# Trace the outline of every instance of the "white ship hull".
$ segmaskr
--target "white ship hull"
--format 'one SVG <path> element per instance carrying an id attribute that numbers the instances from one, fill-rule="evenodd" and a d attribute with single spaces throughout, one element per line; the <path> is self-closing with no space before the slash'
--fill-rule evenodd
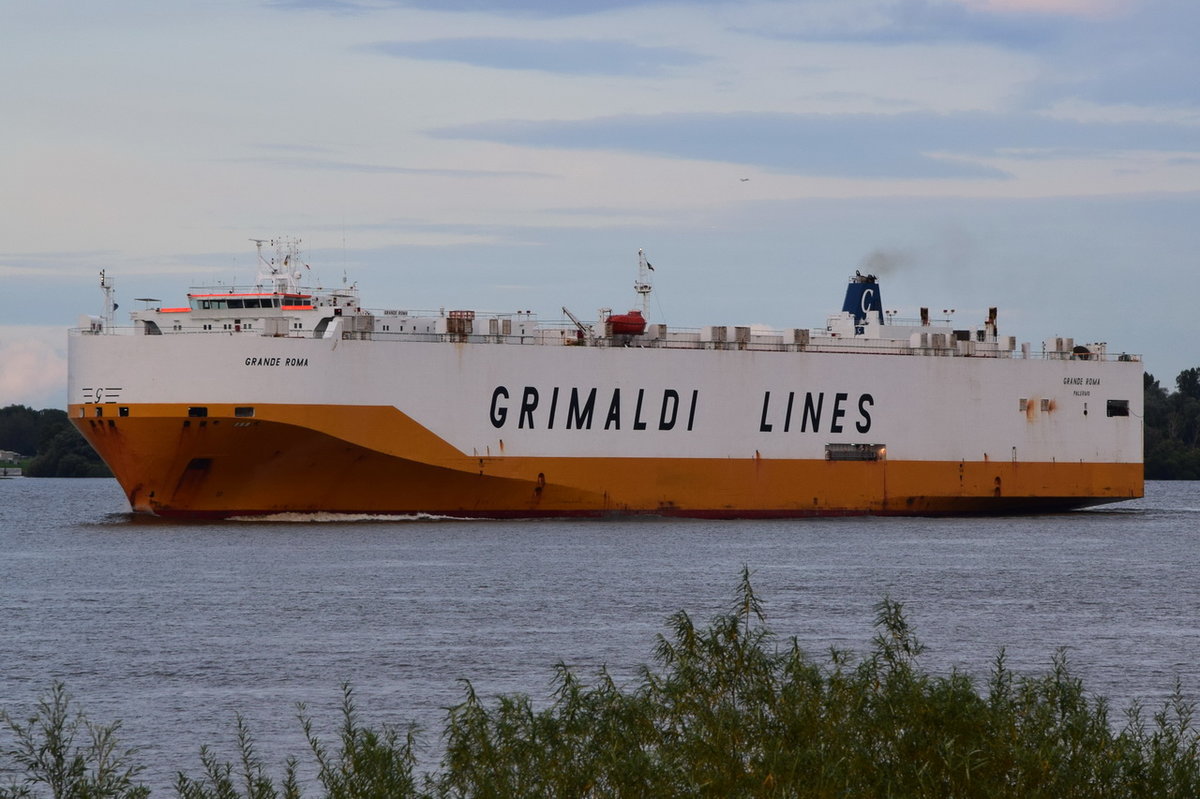
<path id="1" fill-rule="evenodd" d="M 69 402 L 75 423 L 115 471 L 135 508 L 167 515 L 198 516 L 323 511 L 505 516 L 653 513 L 725 517 L 842 514 L 1004 513 L 1076 507 L 1142 496 L 1142 367 L 1137 360 L 960 356 L 954 353 L 738 349 L 733 343 L 674 348 L 665 340 L 633 346 L 550 346 L 530 340 L 384 340 L 377 336 L 287 337 L 239 333 L 198 335 L 72 335 Z"/>

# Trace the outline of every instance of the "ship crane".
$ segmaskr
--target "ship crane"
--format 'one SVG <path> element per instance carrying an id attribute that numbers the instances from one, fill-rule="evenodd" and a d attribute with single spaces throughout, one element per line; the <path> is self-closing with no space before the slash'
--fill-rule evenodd
<path id="1" fill-rule="evenodd" d="M 594 340 L 594 334 L 591 328 L 586 325 L 573 314 L 567 307 L 563 306 L 562 311 L 580 331 L 581 337 L 590 343 Z"/>

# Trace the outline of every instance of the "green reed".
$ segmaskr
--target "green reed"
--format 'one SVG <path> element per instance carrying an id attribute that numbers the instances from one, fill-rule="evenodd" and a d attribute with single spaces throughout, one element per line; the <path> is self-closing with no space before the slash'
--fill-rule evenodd
<path id="1" fill-rule="evenodd" d="M 225 763 L 204 748 L 200 776 L 179 775 L 175 791 L 181 799 L 288 799 L 307 795 L 339 799 L 356 797 L 839 797 L 1200 797 L 1200 740 L 1192 704 L 1179 692 L 1149 719 L 1136 703 L 1117 727 L 1104 700 L 1088 695 L 1060 652 L 1045 674 L 1026 676 L 1009 671 L 1002 651 L 983 684 L 962 673 L 930 674 L 919 665 L 923 648 L 898 603 L 886 598 L 876 606 L 875 635 L 869 652 L 861 656 L 834 649 L 819 661 L 806 654 L 795 639 L 779 639 L 769 626 L 745 569 L 731 608 L 700 627 L 683 611 L 672 616 L 647 665 L 628 686 L 618 685 L 606 670 L 588 683 L 565 665 L 555 667 L 552 694 L 538 706 L 526 694 L 507 695 L 484 701 L 465 680 L 462 701 L 448 711 L 442 734 L 444 753 L 436 770 L 416 776 L 415 730 L 362 724 L 349 686 L 344 688 L 342 722 L 332 743 L 324 744 L 300 709 L 316 781 L 297 779 L 298 758 L 289 758 L 278 781 L 273 780 L 241 718 L 235 722 L 240 758 Z M 116 728 L 95 728 L 67 711 L 67 696 L 58 684 L 26 724 L 2 716 L 12 734 L 3 765 L 19 775 L 0 796 L 140 797 L 136 768 L 115 743 Z M 72 738 L 86 728 L 93 743 L 73 748 Z"/>
<path id="2" fill-rule="evenodd" d="M 6 740 L 0 752 L 0 772 L 10 776 L 11 785 L 0 787 L 0 799 L 48 796 L 58 799 L 100 799 L 110 797 L 125 799 L 144 799 L 150 791 L 136 782 L 142 767 L 133 763 L 135 750 L 120 748 L 117 738 L 121 722 L 108 725 L 94 725 L 80 712 L 73 710 L 71 699 L 62 683 L 55 682 L 25 720 L 13 718 L 7 711 L 0 710 L 0 721 L 10 734 L 11 741 Z"/>

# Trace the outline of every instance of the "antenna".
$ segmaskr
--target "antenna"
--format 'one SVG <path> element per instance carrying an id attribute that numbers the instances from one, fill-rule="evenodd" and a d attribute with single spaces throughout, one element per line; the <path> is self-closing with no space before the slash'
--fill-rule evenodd
<path id="1" fill-rule="evenodd" d="M 255 243 L 257 252 L 258 259 L 260 264 L 260 273 L 262 265 L 267 265 L 267 262 L 263 255 L 262 251 L 263 245 L 267 243 L 268 240 L 262 239 L 250 238 L 249 240 Z M 236 257 L 235 262 L 236 264 Z"/>

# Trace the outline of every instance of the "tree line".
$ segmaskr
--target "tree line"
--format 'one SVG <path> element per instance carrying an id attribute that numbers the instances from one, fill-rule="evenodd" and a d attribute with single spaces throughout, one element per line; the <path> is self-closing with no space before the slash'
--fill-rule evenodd
<path id="1" fill-rule="evenodd" d="M 1200 480 L 1200 368 L 1191 368 L 1183 371 L 1175 378 L 1176 389 L 1173 393 L 1164 388 L 1151 373 L 1144 373 L 1144 442 L 1145 478 L 1153 480 Z"/>
<path id="2" fill-rule="evenodd" d="M 18 453 L 23 457 L 10 465 L 20 466 L 25 476 L 36 477 L 110 477 L 111 472 L 83 437 L 70 422 L 65 411 L 58 409 L 35 410 L 23 405 L 11 405 L 0 409 L 0 449 Z"/>
<path id="3" fill-rule="evenodd" d="M 1152 480 L 1200 480 L 1200 367 L 1183 370 L 1175 379 L 1176 390 L 1170 392 L 1150 373 L 1144 373 L 1144 446 L 1145 478 Z M 103 477 L 112 474 L 69 421 L 65 412 L 57 409 L 34 410 L 21 404 L 0 408 L 0 449 L 18 452 L 27 457 L 19 463 L 28 477 Z"/>

